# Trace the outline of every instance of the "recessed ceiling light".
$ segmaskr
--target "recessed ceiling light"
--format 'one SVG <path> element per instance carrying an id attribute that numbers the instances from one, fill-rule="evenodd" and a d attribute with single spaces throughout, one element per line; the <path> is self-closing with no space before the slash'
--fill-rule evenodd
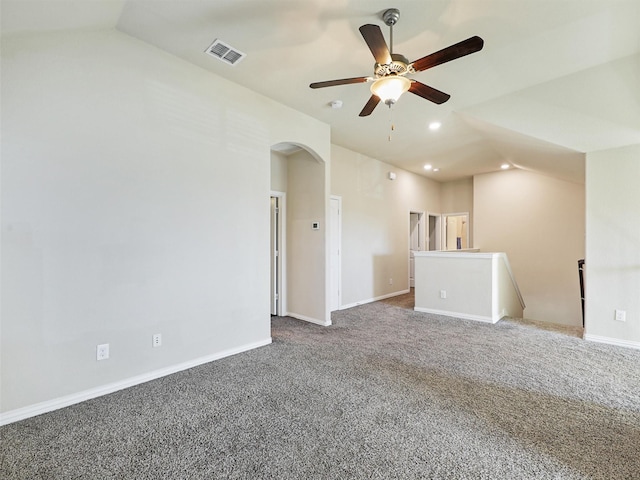
<path id="1" fill-rule="evenodd" d="M 437 172 L 441 169 L 438 168 L 435 168 L 434 167 L 433 172 Z"/>
<path id="2" fill-rule="evenodd" d="M 502 164 L 500 168 L 504 170 L 509 169 L 510 167 L 510 165 L 508 164 Z"/>
<path id="3" fill-rule="evenodd" d="M 424 169 L 430 171 L 428 170 L 432 170 L 432 165 L 428 164 L 426 164 L 425 166 L 424 164 Z"/>
<path id="4" fill-rule="evenodd" d="M 429 129 L 433 131 L 438 130 L 441 126 L 441 122 L 434 121 L 429 124 Z"/>

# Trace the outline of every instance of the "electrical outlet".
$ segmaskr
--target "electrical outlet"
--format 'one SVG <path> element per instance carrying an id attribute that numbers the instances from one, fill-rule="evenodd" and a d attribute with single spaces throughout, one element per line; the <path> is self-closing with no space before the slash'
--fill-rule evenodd
<path id="1" fill-rule="evenodd" d="M 442 299 L 446 299 L 447 297 L 447 295 L 446 290 L 440 290 L 440 298 Z"/>
<path id="2" fill-rule="evenodd" d="M 155 347 L 160 347 L 162 344 L 162 339 L 161 334 L 157 333 L 159 334 L 154 334 L 152 337 L 152 346 Z"/>
<path id="3" fill-rule="evenodd" d="M 109 358 L 109 344 L 102 344 L 97 346 L 96 353 L 96 358 L 98 361 L 103 360 L 105 360 Z"/>
<path id="4" fill-rule="evenodd" d="M 389 278 L 389 285 L 393 285 L 393 279 L 391 278 Z"/>
<path id="5" fill-rule="evenodd" d="M 626 311 L 616 309 L 615 312 L 615 319 L 616 321 L 625 322 L 626 320 Z"/>

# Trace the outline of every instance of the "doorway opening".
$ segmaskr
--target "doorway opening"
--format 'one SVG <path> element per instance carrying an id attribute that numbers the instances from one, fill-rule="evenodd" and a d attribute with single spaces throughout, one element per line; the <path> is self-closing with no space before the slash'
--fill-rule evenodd
<path id="1" fill-rule="evenodd" d="M 341 223 L 342 197 L 333 195 L 330 198 L 330 284 L 330 311 L 340 310 L 341 305 Z"/>
<path id="2" fill-rule="evenodd" d="M 329 298 L 330 277 L 329 240 L 329 170 L 324 160 L 312 150 L 299 143 L 281 142 L 271 146 L 271 196 L 280 197 L 272 223 L 272 241 L 270 275 L 272 288 L 271 292 L 270 309 L 280 314 L 321 325 L 330 325 Z"/>
<path id="3" fill-rule="evenodd" d="M 469 215 L 468 211 L 463 213 L 452 213 L 443 215 L 444 227 L 443 234 L 445 246 L 444 250 L 454 250 L 469 249 Z"/>
<path id="4" fill-rule="evenodd" d="M 442 231 L 441 227 L 442 217 L 440 214 L 428 213 L 428 243 L 427 250 L 432 251 L 442 250 Z"/>
<path id="5" fill-rule="evenodd" d="M 409 214 L 409 281 L 410 288 L 415 286 L 414 274 L 415 272 L 415 263 L 414 252 L 419 251 L 424 249 L 425 245 L 424 212 L 417 212 L 411 211 Z"/>
<path id="6" fill-rule="evenodd" d="M 270 233 L 270 265 L 271 269 L 270 294 L 271 302 L 270 311 L 271 315 L 283 316 L 286 312 L 285 301 L 285 291 L 284 287 L 285 283 L 285 237 L 284 232 L 286 232 L 285 225 L 286 218 L 285 211 L 285 192 L 271 192 L 270 202 L 270 218 L 271 222 Z"/>

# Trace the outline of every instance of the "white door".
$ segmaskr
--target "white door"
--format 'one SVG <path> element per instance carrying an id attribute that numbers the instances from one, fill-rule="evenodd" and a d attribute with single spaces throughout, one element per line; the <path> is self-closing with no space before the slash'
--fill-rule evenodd
<path id="1" fill-rule="evenodd" d="M 334 311 L 339 309 L 341 305 L 341 197 L 335 196 L 331 196 L 330 201 L 330 291 L 330 310 Z"/>
<path id="2" fill-rule="evenodd" d="M 280 276 L 279 247 L 280 243 L 279 218 L 279 198 L 271 196 L 271 233 L 270 237 L 271 265 L 271 315 L 278 315 L 279 311 L 279 298 L 280 294 L 279 290 L 280 284 Z"/>

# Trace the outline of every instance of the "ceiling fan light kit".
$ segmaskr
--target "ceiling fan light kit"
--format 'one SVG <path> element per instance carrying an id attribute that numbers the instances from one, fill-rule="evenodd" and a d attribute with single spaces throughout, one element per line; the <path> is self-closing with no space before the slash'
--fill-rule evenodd
<path id="1" fill-rule="evenodd" d="M 411 84 L 410 80 L 403 76 L 389 75 L 378 79 L 374 81 L 370 88 L 371 93 L 375 95 L 388 106 L 395 104 L 402 94 L 409 90 Z"/>
<path id="2" fill-rule="evenodd" d="M 400 13 L 398 9 L 386 9 L 381 19 L 390 27 L 390 47 L 388 47 L 379 25 L 368 24 L 362 25 L 359 29 L 366 43 L 376 60 L 373 77 L 357 77 L 311 83 L 309 87 L 314 89 L 340 85 L 373 82 L 370 88 L 371 96 L 358 116 L 367 116 L 371 114 L 380 101 L 390 106 L 396 103 L 402 94 L 408 91 L 434 103 L 441 104 L 449 99 L 450 95 L 415 80 L 408 78 L 407 75 L 413 74 L 479 51 L 483 48 L 483 39 L 477 36 L 472 37 L 409 63 L 406 57 L 400 54 L 393 53 L 393 27 L 399 19 Z"/>

